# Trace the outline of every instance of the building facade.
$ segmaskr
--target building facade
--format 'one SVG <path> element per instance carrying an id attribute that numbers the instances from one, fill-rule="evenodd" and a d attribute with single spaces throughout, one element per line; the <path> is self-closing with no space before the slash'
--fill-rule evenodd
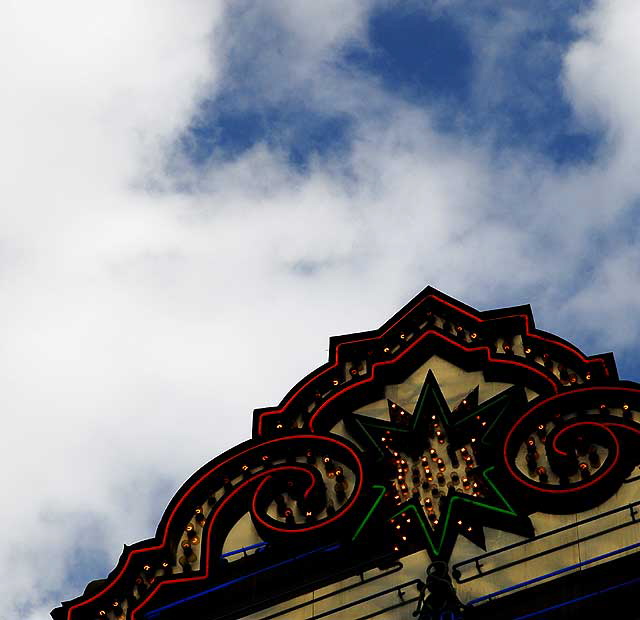
<path id="1" fill-rule="evenodd" d="M 187 481 L 169 504 L 153 538 L 126 548 L 114 570 L 105 580 L 90 583 L 83 595 L 52 611 L 53 620 L 224 620 L 412 618 L 597 618 L 628 605 L 625 617 L 636 618 L 634 593 L 640 585 L 640 533 L 637 516 L 640 492 L 640 384 L 619 380 L 612 354 L 586 356 L 565 340 L 536 328 L 529 306 L 479 312 L 429 287 L 377 330 L 331 338 L 329 361 L 296 384 L 277 407 L 255 410 L 252 438 L 206 464 Z"/>

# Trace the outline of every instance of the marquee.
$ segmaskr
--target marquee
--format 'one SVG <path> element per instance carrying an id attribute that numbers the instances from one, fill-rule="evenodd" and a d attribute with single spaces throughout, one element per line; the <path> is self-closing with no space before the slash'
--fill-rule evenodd
<path id="1" fill-rule="evenodd" d="M 611 502 L 640 461 L 640 384 L 619 380 L 612 353 L 588 357 L 564 339 L 536 328 L 529 306 L 479 312 L 429 287 L 377 330 L 330 338 L 329 361 L 296 384 L 278 406 L 254 411 L 252 438 L 208 462 L 185 483 L 168 505 L 153 538 L 126 547 L 114 571 L 104 580 L 90 584 L 84 594 L 52 611 L 53 620 L 93 620 L 101 618 L 139 620 L 324 617 L 311 611 L 308 594 L 315 591 L 314 606 L 327 599 L 327 617 L 363 617 L 393 617 L 393 610 L 404 607 L 404 618 L 432 588 L 416 576 L 401 597 L 389 576 L 421 561 L 422 568 L 442 566 L 442 578 L 458 592 L 449 617 L 482 609 L 482 592 L 514 582 L 512 577 L 465 595 L 466 584 L 476 578 L 498 550 L 547 537 L 564 527 L 563 515 L 588 515 Z M 365 581 L 371 594 L 360 613 L 351 603 L 367 598 L 355 592 Z M 469 576 L 469 558 L 474 557 L 479 568 Z"/>

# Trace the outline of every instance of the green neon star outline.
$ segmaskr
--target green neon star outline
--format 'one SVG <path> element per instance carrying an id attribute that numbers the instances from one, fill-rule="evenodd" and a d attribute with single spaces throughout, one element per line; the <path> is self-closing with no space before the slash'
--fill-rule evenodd
<path id="1" fill-rule="evenodd" d="M 432 557 L 437 558 L 440 554 L 444 543 L 454 507 L 456 502 L 463 503 L 468 503 L 478 507 L 493 511 L 517 518 L 518 514 L 511 506 L 495 484 L 490 479 L 488 474 L 494 470 L 496 466 L 491 466 L 482 472 L 482 476 L 487 483 L 500 500 L 502 507 L 493 505 L 470 498 L 463 497 L 458 495 L 450 496 L 443 524 L 442 526 L 437 528 L 440 532 L 440 539 L 436 547 L 434 540 L 434 535 L 437 530 L 433 530 L 427 523 L 424 517 L 424 512 L 412 504 L 401 508 L 388 519 L 390 520 L 396 518 L 397 516 L 410 510 L 414 511 L 418 519 L 427 542 L 433 553 Z"/>
<path id="2" fill-rule="evenodd" d="M 429 404 L 435 405 L 446 430 L 462 426 L 474 417 L 483 413 L 492 412 L 489 425 L 482 433 L 479 439 L 482 444 L 489 446 L 493 443 L 490 436 L 498 423 L 508 412 L 514 404 L 526 403 L 526 397 L 521 387 L 517 386 L 510 387 L 474 408 L 471 412 L 458 420 L 451 420 L 451 411 L 434 375 L 430 369 L 424 382 L 408 427 L 399 427 L 396 423 L 354 414 L 353 421 L 375 449 L 381 460 L 388 456 L 384 449 L 368 430 L 371 429 L 389 430 L 395 433 L 410 433 L 415 431 L 426 412 Z M 466 504 L 518 520 L 524 518 L 517 513 L 495 483 L 490 477 L 495 470 L 495 465 L 483 468 L 480 473 L 496 500 L 495 504 L 473 498 L 456 495 L 448 495 L 449 499 L 442 524 L 434 530 L 428 522 L 423 510 L 418 510 L 414 504 L 405 504 L 388 519 L 392 519 L 411 509 L 417 517 L 431 555 L 435 558 L 440 556 L 449 531 L 451 518 L 457 507 Z M 384 486 L 374 485 L 381 492 L 357 530 L 352 540 L 357 538 L 378 507 L 386 490 Z"/>
<path id="3" fill-rule="evenodd" d="M 378 453 L 380 457 L 384 458 L 386 454 L 377 441 L 368 430 L 366 426 L 383 430 L 388 430 L 399 433 L 414 433 L 425 411 L 427 400 L 432 389 L 434 393 L 434 398 L 441 415 L 448 426 L 449 424 L 449 419 L 447 414 L 448 406 L 442 394 L 439 389 L 437 382 L 433 374 L 430 370 L 421 389 L 420 394 L 411 418 L 411 425 L 407 428 L 403 428 L 399 427 L 392 422 L 387 422 L 366 416 L 354 416 L 354 420 L 357 425 L 367 437 Z"/>
<path id="4" fill-rule="evenodd" d="M 481 404 L 467 415 L 458 420 L 451 420 L 451 411 L 440 389 L 434 374 L 430 369 L 424 382 L 412 416 L 410 426 L 406 428 L 398 427 L 395 423 L 359 415 L 354 415 L 354 422 L 366 436 L 380 457 L 383 458 L 387 455 L 376 439 L 372 436 L 367 427 L 407 434 L 414 432 L 425 414 L 428 402 L 434 402 L 441 417 L 446 430 L 459 427 L 474 417 L 488 411 L 495 410 L 491 415 L 490 423 L 481 436 L 480 441 L 485 445 L 491 445 L 489 437 L 500 419 L 502 419 L 515 400 L 523 400 L 526 404 L 526 397 L 519 386 L 512 386 Z"/>
<path id="5" fill-rule="evenodd" d="M 383 485 L 372 485 L 372 488 L 377 489 L 381 489 L 378 496 L 369 510 L 367 514 L 356 530 L 352 538 L 353 543 L 358 537 L 367 523 L 370 519 L 384 496 L 386 489 Z"/>

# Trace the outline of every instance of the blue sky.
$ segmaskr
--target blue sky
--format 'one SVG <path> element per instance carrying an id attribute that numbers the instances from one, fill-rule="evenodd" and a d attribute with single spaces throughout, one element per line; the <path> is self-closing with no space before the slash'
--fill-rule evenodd
<path id="1" fill-rule="evenodd" d="M 363 25 L 364 39 L 344 44 L 331 61 L 331 70 L 347 78 L 350 74 L 376 82 L 382 91 L 432 113 L 440 131 L 480 137 L 494 131 L 492 147 L 499 149 L 524 145 L 561 166 L 593 161 L 603 137 L 598 127 L 578 125 L 562 89 L 563 56 L 580 35 L 573 23 L 578 2 L 555 3 L 555 10 L 539 21 L 537 8 L 525 11 L 521 19 L 534 18 L 497 44 L 491 78 L 509 87 L 494 91 L 486 89 L 477 79 L 488 59 L 482 58 L 482 42 L 475 40 L 478 30 L 485 26 L 486 37 L 509 9 L 479 3 L 476 11 L 456 5 L 449 9 L 429 10 L 415 3 L 380 3 L 371 11 Z M 262 96 L 260 79 L 251 79 L 266 70 L 259 57 L 245 58 L 242 50 L 233 50 L 224 69 L 226 81 L 215 97 L 202 102 L 201 116 L 187 130 L 183 138 L 186 151 L 194 163 L 201 164 L 210 157 L 236 157 L 257 144 L 263 143 L 285 150 L 293 166 L 304 167 L 310 156 L 339 152 L 349 147 L 350 131 L 359 118 L 337 104 L 334 109 L 313 109 L 301 92 L 284 90 L 275 98 L 266 101 Z M 262 37 L 267 41 L 278 40 L 280 24 L 264 19 Z M 241 22 L 244 16 L 241 10 L 235 20 Z"/>
<path id="2" fill-rule="evenodd" d="M 538 326 L 573 341 L 589 354 L 614 350 L 621 376 L 639 381 L 640 247 L 638 243 L 640 51 L 633 25 L 640 19 L 640 5 L 632 0 L 511 2 L 446 0 L 355 0 L 344 2 L 162 0 L 153 4 L 116 0 L 96 11 L 73 0 L 50 6 L 29 1 L 2 8 L 3 91 L 3 209 L 0 213 L 0 266 L 5 334 L 0 362 L 7 423 L 4 470 L 21 472 L 3 482 L 15 505 L 0 517 L 4 531 L 29 530 L 29 540 L 0 556 L 0 598 L 9 602 L 9 618 L 44 618 L 51 607 L 111 569 L 123 544 L 150 536 L 171 494 L 196 467 L 249 435 L 251 409 L 277 403 L 291 385 L 326 359 L 328 336 L 376 327 L 428 283 L 479 309 L 531 303 Z M 33 451 L 10 439 L 28 432 Z M 50 564 L 45 577 L 40 569 L 43 554 Z"/>

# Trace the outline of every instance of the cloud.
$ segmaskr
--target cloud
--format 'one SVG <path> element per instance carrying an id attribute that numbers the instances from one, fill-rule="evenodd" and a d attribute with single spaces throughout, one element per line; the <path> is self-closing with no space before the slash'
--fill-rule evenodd
<path id="1" fill-rule="evenodd" d="M 605 329 L 599 340 L 609 339 L 612 346 L 635 348 L 638 336 L 637 315 L 638 245 L 638 228 L 640 201 L 639 153 L 640 123 L 637 113 L 637 105 L 640 94 L 640 51 L 634 39 L 632 24 L 640 17 L 640 6 L 632 2 L 609 3 L 596 1 L 591 11 L 575 21 L 582 35 L 570 49 L 565 59 L 564 86 L 577 116 L 584 125 L 594 125 L 602 127 L 607 137 L 607 146 L 600 159 L 590 172 L 597 193 L 585 201 L 596 224 L 591 232 L 591 241 L 585 249 L 598 257 L 581 293 L 568 303 L 582 327 L 591 328 L 589 316 L 596 313 L 604 319 Z"/>
<path id="2" fill-rule="evenodd" d="M 222 7 L 212 2 L 160 2 L 150 5 L 115 1 L 98 9 L 81 2 L 43 3 L 37 2 L 11 3 L 2 10 L 0 79 L 3 85 L 1 154 L 3 187 L 0 235 L 3 347 L 1 357 L 4 431 L 2 439 L 4 507 L 0 523 L 16 537 L 2 554 L 0 595 L 8 618 L 24 617 L 42 605 L 51 608 L 62 595 L 72 595 L 105 564 L 104 549 L 111 547 L 106 565 L 112 564 L 124 540 L 149 535 L 149 493 L 159 485 L 153 478 L 162 461 L 150 446 L 164 416 L 158 407 L 163 396 L 150 386 L 193 382 L 185 366 L 198 364 L 184 349 L 188 338 L 197 337 L 195 327 L 176 335 L 171 317 L 151 311 L 153 299 L 135 300 L 139 287 L 122 276 L 144 257 L 170 263 L 177 236 L 172 223 L 178 208 L 176 201 L 153 201 L 136 187 L 188 118 L 200 97 L 215 88 L 218 66 L 211 52 L 211 33 L 222 16 Z M 87 547 L 96 552 L 80 577 L 75 559 Z M 177 401 L 195 411 L 204 394 L 191 391 L 193 402 Z M 171 269 L 154 268 L 158 284 L 171 278 Z M 161 363 L 163 357 L 173 359 L 182 379 Z M 139 501 L 129 491 L 138 486 L 143 491 Z M 131 515 L 131 526 L 122 525 L 122 514 Z M 170 470 L 160 480 L 173 478 Z"/>
<path id="3" fill-rule="evenodd" d="M 628 0 L 616 3 L 597 2 L 592 11 L 575 20 L 582 36 L 572 47 L 566 58 L 566 86 L 575 109 L 584 123 L 599 122 L 606 125 L 612 137 L 618 140 L 636 140 L 640 127 L 635 104 L 640 94 L 639 80 L 634 79 L 640 67 L 640 52 L 633 38 L 633 23 L 640 13 L 637 3 Z"/>
<path id="4" fill-rule="evenodd" d="M 593 157 L 559 165 L 547 152 L 522 140 L 498 141 L 505 120 L 486 103 L 507 96 L 514 77 L 498 60 L 533 30 L 531 13 L 503 13 L 488 43 L 478 22 L 466 29 L 475 50 L 493 49 L 486 63 L 476 64 L 471 107 L 450 110 L 457 121 L 443 130 L 441 104 L 416 104 L 344 58 L 348 46 L 368 46 L 368 19 L 385 3 L 224 3 L 163 1 L 153 3 L 112 2 L 98 11 L 82 2 L 13 4 L 0 19 L 3 87 L 1 160 L 4 192 L 0 224 L 0 280 L 4 332 L 0 366 L 5 428 L 2 441 L 5 505 L 0 525 L 17 538 L 0 556 L 0 592 L 8 617 L 36 617 L 110 570 L 123 545 L 150 535 L 175 488 L 201 464 L 249 435 L 252 408 L 277 403 L 295 381 L 326 360 L 328 336 L 376 327 L 427 283 L 482 308 L 532 301 L 539 325 L 588 345 L 628 346 L 639 337 L 628 312 L 638 304 L 625 291 L 637 278 L 637 243 L 628 230 L 639 190 L 634 176 L 636 121 L 629 98 L 636 83 L 633 44 L 622 9 L 599 3 L 579 18 L 576 38 L 553 48 L 559 58 L 556 77 L 546 75 L 585 132 L 606 131 Z M 287 109 L 284 120 L 231 156 L 213 147 L 210 157 L 195 163 L 183 149 L 194 125 L 205 126 L 224 97 L 235 112 Z M 350 120 L 340 148 L 310 149 L 304 167 L 291 162 L 292 126 L 339 115 Z M 521 52 L 521 60 L 540 73 L 550 56 L 534 46 Z M 461 8 L 450 2 L 440 7 L 459 20 Z M 535 106 L 552 105 L 538 92 Z"/>

